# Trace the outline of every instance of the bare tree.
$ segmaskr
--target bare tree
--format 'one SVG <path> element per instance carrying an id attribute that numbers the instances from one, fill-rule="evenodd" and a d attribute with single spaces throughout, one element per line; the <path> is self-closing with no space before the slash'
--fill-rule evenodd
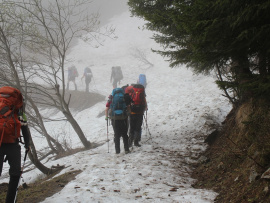
<path id="1" fill-rule="evenodd" d="M 16 1 L 5 1 L 0 4 L 1 9 L 0 30 L 0 66 L 1 72 L 0 74 L 1 84 L 15 86 L 23 92 L 27 103 L 28 115 L 31 121 L 32 127 L 45 136 L 48 143 L 52 150 L 63 150 L 62 146 L 53 138 L 48 134 L 43 123 L 44 117 L 40 113 L 36 105 L 52 106 L 61 111 L 72 126 L 85 147 L 86 148 L 91 147 L 91 143 L 86 139 L 79 125 L 72 115 L 69 109 L 69 100 L 70 96 L 66 98 L 65 85 L 65 76 L 66 64 L 70 62 L 67 58 L 67 54 L 75 40 L 80 38 L 90 43 L 93 40 L 99 43 L 99 36 L 110 36 L 114 31 L 111 27 L 101 32 L 99 28 L 98 14 L 89 15 L 88 13 L 85 14 L 83 9 L 91 3 L 86 0 L 67 1 L 61 0 L 52 0 L 48 1 L 34 0 L 22 1 L 18 0 Z M 35 148 L 34 144 L 31 140 L 31 151 L 30 156 L 35 166 L 45 173 L 48 173 L 49 169 L 40 163 Z M 35 79 L 39 79 L 40 83 L 36 84 Z M 37 100 L 33 94 L 38 95 Z M 48 3 L 45 6 L 44 2 Z"/>
<path id="2" fill-rule="evenodd" d="M 85 41 L 91 42 L 92 40 L 99 41 L 99 36 L 110 36 L 114 30 L 109 28 L 101 32 L 99 28 L 98 14 L 89 14 L 84 12 L 90 1 L 84 0 L 69 1 L 59 0 L 50 0 L 46 6 L 40 0 L 31 0 L 27 1 L 18 1 L 12 5 L 16 7 L 16 13 L 12 13 L 23 30 L 24 38 L 23 46 L 27 53 L 31 54 L 31 60 L 29 60 L 28 67 L 32 63 L 31 68 L 28 73 L 33 79 L 37 78 L 43 82 L 39 85 L 34 83 L 28 83 L 28 88 L 33 92 L 40 95 L 39 98 L 45 98 L 37 101 L 43 105 L 53 106 L 60 110 L 72 126 L 83 144 L 85 148 L 90 148 L 91 144 L 86 138 L 82 130 L 70 111 L 69 106 L 69 100 L 65 98 L 66 93 L 65 88 L 65 76 L 68 62 L 67 54 L 74 40 L 81 38 Z"/>
<path id="3" fill-rule="evenodd" d="M 138 48 L 134 48 L 132 53 L 131 55 L 140 62 L 145 69 L 148 69 L 154 66 L 153 63 L 150 62 L 147 58 L 147 54 L 145 53 L 146 52 Z"/>
<path id="4" fill-rule="evenodd" d="M 11 24 L 7 23 L 7 19 L 5 14 L 6 13 L 2 11 L 6 8 L 2 8 L 0 16 L 0 54 L 1 52 L 0 67 L 1 71 L 0 72 L 0 77 L 1 85 L 7 85 L 14 86 L 19 89 L 20 89 L 24 96 L 26 95 L 24 90 L 23 88 L 23 84 L 24 84 L 20 78 L 20 75 L 17 68 L 15 64 L 14 58 L 18 58 L 16 54 L 16 50 L 13 45 L 16 40 L 16 36 L 12 34 L 14 32 L 16 25 L 12 23 Z M 56 170 L 52 170 L 43 165 L 38 159 L 34 144 L 29 130 L 30 138 L 30 147 L 29 156 L 34 165 L 43 172 L 47 174 L 54 172 Z M 13 21 L 8 21 L 11 22 Z"/>

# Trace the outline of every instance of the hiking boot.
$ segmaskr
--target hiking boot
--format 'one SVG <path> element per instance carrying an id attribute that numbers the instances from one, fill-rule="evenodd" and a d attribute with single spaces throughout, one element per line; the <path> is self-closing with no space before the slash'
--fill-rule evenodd
<path id="1" fill-rule="evenodd" d="M 130 153 L 129 149 L 128 151 L 125 151 L 125 155 L 126 154 Z"/>
<path id="2" fill-rule="evenodd" d="M 132 147 L 133 141 L 134 140 L 130 139 L 129 138 L 128 143 L 129 148 Z"/>
<path id="3" fill-rule="evenodd" d="M 141 146 L 138 141 L 134 141 L 134 146 L 141 147 Z"/>

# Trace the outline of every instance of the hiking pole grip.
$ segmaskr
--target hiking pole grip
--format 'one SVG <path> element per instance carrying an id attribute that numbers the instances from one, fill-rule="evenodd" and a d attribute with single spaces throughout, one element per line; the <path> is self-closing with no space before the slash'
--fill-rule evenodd
<path id="1" fill-rule="evenodd" d="M 26 149 L 25 152 L 24 161 L 26 161 L 27 155 L 30 149 L 31 148 Z"/>

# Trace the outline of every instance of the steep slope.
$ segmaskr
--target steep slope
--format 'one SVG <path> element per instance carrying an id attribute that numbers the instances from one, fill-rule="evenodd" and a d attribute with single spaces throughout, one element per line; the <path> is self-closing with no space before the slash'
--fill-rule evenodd
<path id="1" fill-rule="evenodd" d="M 269 128 L 270 116 L 270 109 L 269 102 L 254 100 L 244 104 L 239 107 L 232 110 L 224 122 L 223 128 L 213 136 L 210 142 L 210 146 L 204 154 L 205 157 L 203 163 L 199 164 L 193 174 L 194 177 L 200 180 L 194 185 L 198 188 L 205 187 L 203 188 L 213 189 L 220 194 L 216 197 L 216 202 L 270 202 L 269 177 L 265 172 L 270 166 L 269 162 L 270 156 L 270 132 Z"/>

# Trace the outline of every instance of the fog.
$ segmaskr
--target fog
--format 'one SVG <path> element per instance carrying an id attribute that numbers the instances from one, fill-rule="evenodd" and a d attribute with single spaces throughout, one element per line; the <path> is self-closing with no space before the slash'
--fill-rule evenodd
<path id="1" fill-rule="evenodd" d="M 123 13 L 123 12 L 128 10 L 128 6 L 127 4 L 128 0 L 93 0 L 90 7 L 89 8 L 89 12 L 96 12 L 100 13 L 100 16 L 101 26 L 107 23 L 110 18 L 116 15 Z"/>
<path id="2" fill-rule="evenodd" d="M 88 12 L 91 13 L 98 13 L 100 14 L 100 18 L 101 26 L 102 26 L 107 23 L 108 23 L 109 19 L 114 16 L 122 13 L 128 10 L 128 6 L 127 4 L 128 0 L 91 0 L 89 4 L 89 8 L 87 8 Z M 54 3 L 56 1 L 54 0 L 47 0 L 42 2 L 43 5 L 46 5 L 50 2 Z M 16 1 L 20 1 L 22 0 L 18 0 Z M 71 2 L 74 0 L 70 0 Z"/>

